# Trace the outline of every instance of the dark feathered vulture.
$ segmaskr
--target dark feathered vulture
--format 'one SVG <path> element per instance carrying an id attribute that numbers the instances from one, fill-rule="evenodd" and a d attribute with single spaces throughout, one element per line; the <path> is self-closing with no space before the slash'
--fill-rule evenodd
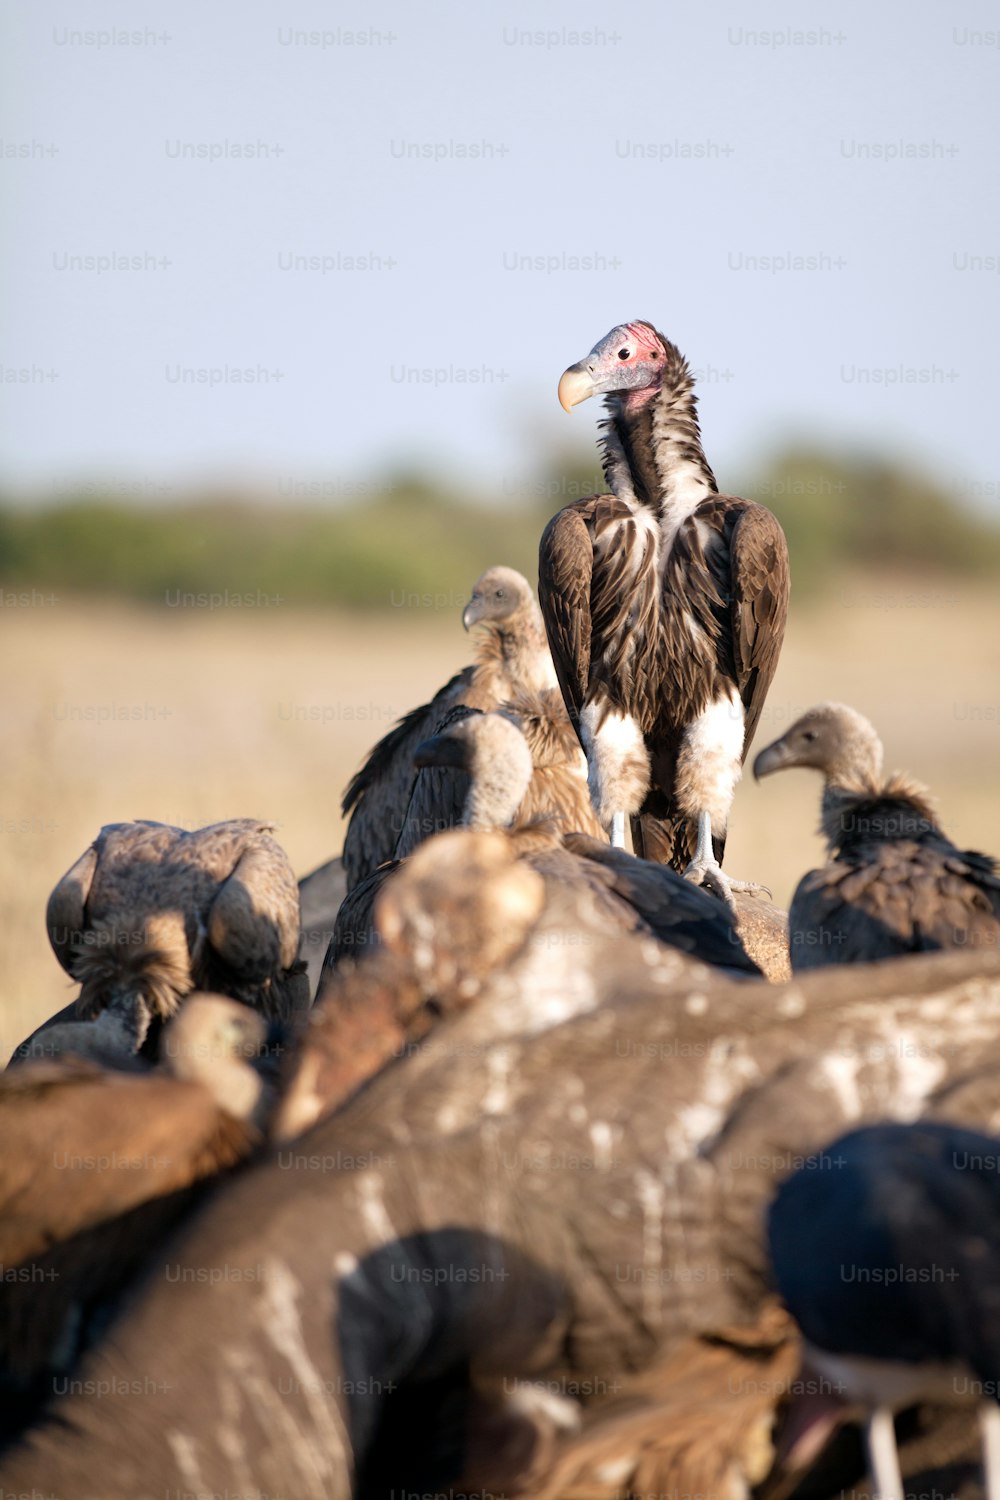
<path id="1" fill-rule="evenodd" d="M 923 1122 L 869 1126 L 839 1138 L 795 1173 L 780 1189 L 769 1213 L 768 1238 L 777 1286 L 806 1337 L 808 1363 L 844 1405 L 859 1403 L 865 1410 L 870 1465 L 877 1493 L 887 1500 L 904 1500 L 893 1429 L 893 1411 L 927 1399 L 942 1404 L 980 1402 L 986 1446 L 987 1496 L 999 1500 L 1000 1486 L 1000 1141 L 955 1125 Z M 802 1424 L 796 1442 L 815 1447 L 829 1416 L 814 1403 L 817 1432 Z"/>
<path id="2" fill-rule="evenodd" d="M 430 702 L 410 711 L 374 748 L 343 794 L 342 813 L 351 815 L 344 842 L 343 857 L 348 892 L 380 864 L 393 857 L 415 777 L 412 755 L 416 745 L 434 733 L 450 711 L 461 704 L 487 711 L 496 708 L 522 690 L 538 692 L 557 685 L 539 611 L 527 579 L 511 568 L 497 566 L 484 573 L 474 586 L 461 618 L 466 631 L 479 627 L 475 663 L 454 676 Z"/>
<path id="3" fill-rule="evenodd" d="M 833 963 L 854 963 L 943 948 L 994 948 L 1000 944 L 1000 880 L 991 857 L 957 848 L 940 828 L 925 788 L 902 774 L 882 777 L 883 745 L 870 722 L 849 706 L 828 703 L 814 707 L 754 759 L 754 775 L 759 778 L 793 767 L 814 767 L 824 775 L 820 821 L 830 854 L 827 865 L 802 877 L 789 911 L 792 966 L 797 970 Z"/>
<path id="4" fill-rule="evenodd" d="M 620 829 L 614 841 L 623 842 L 625 814 L 631 816 L 635 852 L 673 866 L 728 899 L 731 890 L 756 888 L 721 874 L 729 808 L 778 660 L 786 619 L 789 584 L 787 549 L 781 527 L 768 509 L 721 493 L 701 446 L 691 371 L 676 346 L 646 322 L 619 325 L 561 377 L 558 396 L 566 410 L 596 393 L 607 396 L 602 459 L 610 492 L 569 505 L 548 524 L 540 545 L 539 600 L 559 682 L 587 755 L 592 801 L 605 827 Z"/>

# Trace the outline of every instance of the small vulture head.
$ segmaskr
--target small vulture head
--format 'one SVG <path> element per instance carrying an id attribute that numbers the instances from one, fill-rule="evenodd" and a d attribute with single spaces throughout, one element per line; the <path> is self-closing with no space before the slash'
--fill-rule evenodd
<path id="1" fill-rule="evenodd" d="M 516 570 L 503 566 L 496 566 L 485 571 L 473 586 L 470 599 L 463 610 L 462 623 L 466 631 L 479 624 L 493 624 L 508 620 L 532 602 L 532 592 L 528 581 Z"/>
<path id="2" fill-rule="evenodd" d="M 880 740 L 871 722 L 850 706 L 834 703 L 824 703 L 811 709 L 794 723 L 783 736 L 761 751 L 754 760 L 753 771 L 755 779 L 759 780 L 778 771 L 796 767 L 811 767 L 822 772 L 827 784 L 850 789 L 870 790 L 879 787 L 882 772 L 883 752 Z"/>
<path id="3" fill-rule="evenodd" d="M 414 764 L 419 768 L 432 766 L 452 768 L 469 774 L 471 785 L 463 816 L 465 826 L 479 828 L 505 828 L 512 824 L 529 786 L 533 772 L 531 753 L 523 733 L 515 720 L 500 713 L 477 713 L 466 717 L 419 745 L 414 753 Z"/>
<path id="4" fill-rule="evenodd" d="M 623 393 L 626 405 L 633 408 L 645 405 L 660 388 L 667 363 L 667 350 L 662 336 L 647 322 L 637 321 L 619 325 L 598 342 L 584 359 L 569 367 L 560 378 L 558 393 L 560 403 L 566 411 L 595 394 Z"/>

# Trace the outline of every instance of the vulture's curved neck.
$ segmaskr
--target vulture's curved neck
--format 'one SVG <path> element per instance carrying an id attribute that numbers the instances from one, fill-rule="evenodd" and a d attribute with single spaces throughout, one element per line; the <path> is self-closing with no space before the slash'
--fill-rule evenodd
<path id="1" fill-rule="evenodd" d="M 693 379 L 686 360 L 674 346 L 668 343 L 664 375 L 659 389 L 647 396 L 644 392 L 610 395 L 606 403 L 609 416 L 603 424 L 602 462 L 609 489 L 621 499 L 634 502 L 655 512 L 663 520 L 678 520 L 719 489 L 702 448 Z"/>
<path id="2" fill-rule="evenodd" d="M 509 621 L 505 621 L 498 631 L 502 653 L 506 661 L 523 656 L 527 659 L 533 654 L 548 646 L 540 614 L 536 606 L 532 605 L 519 610 Z"/>
<path id="3" fill-rule="evenodd" d="M 500 622 L 492 622 L 489 629 L 483 630 L 476 651 L 477 661 L 480 666 L 497 668 L 504 671 L 513 668 L 518 678 L 523 679 L 533 687 L 549 686 L 555 681 L 550 665 L 547 640 L 537 605 L 519 611 L 514 615 Z"/>

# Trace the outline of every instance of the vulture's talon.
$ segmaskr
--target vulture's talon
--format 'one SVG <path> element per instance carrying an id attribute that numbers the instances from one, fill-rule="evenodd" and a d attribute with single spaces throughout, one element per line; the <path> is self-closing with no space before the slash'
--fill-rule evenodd
<path id="1" fill-rule="evenodd" d="M 773 891 L 764 884 L 752 881 L 733 880 L 730 887 L 734 892 L 746 894 L 758 897 L 765 897 L 769 900 L 773 900 Z"/>
<path id="2" fill-rule="evenodd" d="M 766 895 L 769 899 L 772 893 L 769 888 L 756 882 L 735 879 L 725 874 L 717 862 L 696 859 L 690 862 L 683 875 L 694 884 L 708 891 L 735 912 L 736 908 L 735 894 Z"/>

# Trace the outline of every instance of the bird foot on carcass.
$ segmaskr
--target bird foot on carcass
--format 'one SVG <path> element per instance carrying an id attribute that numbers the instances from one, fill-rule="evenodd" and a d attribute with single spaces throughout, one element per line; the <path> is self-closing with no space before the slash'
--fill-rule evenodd
<path id="1" fill-rule="evenodd" d="M 684 877 L 717 897 L 732 910 L 736 909 L 735 894 L 771 897 L 771 890 L 760 883 L 738 880 L 726 874 L 716 860 L 707 860 L 694 858 L 684 871 Z"/>

